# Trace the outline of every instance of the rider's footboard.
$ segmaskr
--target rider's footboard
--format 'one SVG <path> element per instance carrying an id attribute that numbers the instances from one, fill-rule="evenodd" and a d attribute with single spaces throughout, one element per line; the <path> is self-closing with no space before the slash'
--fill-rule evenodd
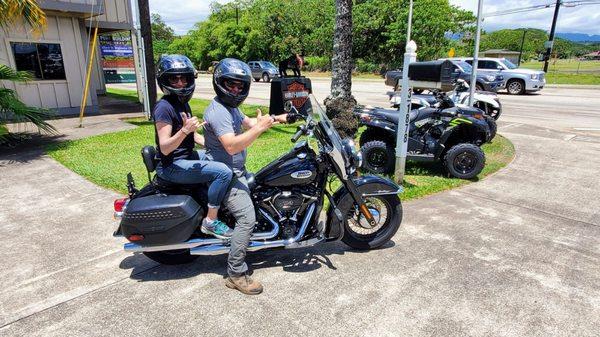
<path id="1" fill-rule="evenodd" d="M 158 194 L 137 198 L 130 201 L 123 215 L 121 223 L 121 232 L 128 240 L 144 246 L 153 245 L 162 245 L 178 243 L 188 240 L 198 225 L 203 213 L 202 208 L 190 196 L 184 195 L 167 195 Z"/>

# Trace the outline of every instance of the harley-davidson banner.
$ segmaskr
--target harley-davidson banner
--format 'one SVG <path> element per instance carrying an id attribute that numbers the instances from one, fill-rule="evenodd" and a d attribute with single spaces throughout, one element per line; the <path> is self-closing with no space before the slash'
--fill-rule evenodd
<path id="1" fill-rule="evenodd" d="M 285 78 L 275 79 L 271 82 L 270 114 L 278 115 L 279 114 L 284 113 L 283 108 L 286 101 L 291 101 L 295 108 L 301 113 L 305 113 L 306 107 L 306 103 L 309 97 L 309 95 L 312 91 L 310 79 L 303 77 L 289 77 Z"/>

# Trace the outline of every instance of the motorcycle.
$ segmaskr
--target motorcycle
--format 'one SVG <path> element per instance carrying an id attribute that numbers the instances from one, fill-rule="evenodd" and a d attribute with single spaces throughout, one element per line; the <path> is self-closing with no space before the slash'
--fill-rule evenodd
<path id="1" fill-rule="evenodd" d="M 479 148 L 482 144 L 490 140 L 490 129 L 483 113 L 480 109 L 466 106 L 456 106 L 448 96 L 441 92 L 436 92 L 436 103 L 434 107 L 425 107 L 411 110 L 409 114 L 409 135 L 407 147 L 407 159 L 417 161 L 441 161 L 449 175 L 462 179 L 471 179 L 481 172 L 485 164 L 485 153 Z M 371 172 L 389 174 L 393 172 L 395 160 L 395 149 L 399 116 L 399 111 L 380 108 L 370 108 L 356 111 L 361 125 L 368 127 L 361 135 L 359 142 L 364 158 L 364 169 Z"/>
<path id="2" fill-rule="evenodd" d="M 291 150 L 252 175 L 247 176 L 256 215 L 257 222 L 248 247 L 248 251 L 276 248 L 303 248 L 327 241 L 340 240 L 352 248 L 366 250 L 380 247 L 389 241 L 399 229 L 403 215 L 401 202 L 398 195 L 403 189 L 391 181 L 377 176 L 358 175 L 357 170 L 361 166 L 362 157 L 350 139 L 342 140 L 316 99 L 311 94 L 306 102 L 307 114 L 302 114 L 288 101 L 283 109 L 303 121 L 292 138 L 295 144 Z M 205 185 L 177 185 L 151 175 L 157 164 L 155 147 L 147 146 L 141 151 L 148 173 L 149 183 L 138 191 L 130 173 L 127 178 L 128 197 L 116 200 L 114 204 L 115 217 L 121 221 L 114 235 L 125 237 L 129 241 L 123 245 L 126 252 L 141 252 L 151 259 L 163 264 L 189 263 L 202 255 L 226 254 L 230 248 L 230 242 L 205 235 L 200 230 L 201 221 L 205 214 L 207 201 Z M 231 227 L 235 227 L 235 221 L 223 206 L 220 211 L 223 221 Z M 319 219 L 326 199 L 329 203 L 324 222 Z M 342 185 L 335 191 L 331 191 L 331 183 L 336 178 Z M 309 144 L 315 139 L 317 151 Z M 307 140 L 297 141 L 301 136 L 306 136 Z"/>

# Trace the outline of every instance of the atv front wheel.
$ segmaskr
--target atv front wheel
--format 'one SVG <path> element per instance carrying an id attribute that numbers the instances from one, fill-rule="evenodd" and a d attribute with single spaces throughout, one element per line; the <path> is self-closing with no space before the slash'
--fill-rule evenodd
<path id="1" fill-rule="evenodd" d="M 450 148 L 446 153 L 444 159 L 445 168 L 451 176 L 461 179 L 471 179 L 477 176 L 482 170 L 485 164 L 485 155 L 479 147 L 473 144 L 467 143 L 461 143 Z"/>
<path id="2" fill-rule="evenodd" d="M 393 172 L 394 162 L 394 152 L 393 148 L 382 141 L 374 140 L 366 143 L 360 148 L 363 155 L 363 169 L 378 174 L 388 174 Z"/>

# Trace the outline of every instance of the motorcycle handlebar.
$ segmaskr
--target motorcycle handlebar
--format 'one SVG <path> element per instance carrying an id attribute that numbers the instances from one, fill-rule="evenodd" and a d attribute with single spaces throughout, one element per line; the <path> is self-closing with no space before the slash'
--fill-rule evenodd
<path id="1" fill-rule="evenodd" d="M 301 137 L 304 132 L 304 127 L 302 126 L 298 126 L 298 130 L 297 131 L 291 139 L 291 142 L 295 143 Z"/>

